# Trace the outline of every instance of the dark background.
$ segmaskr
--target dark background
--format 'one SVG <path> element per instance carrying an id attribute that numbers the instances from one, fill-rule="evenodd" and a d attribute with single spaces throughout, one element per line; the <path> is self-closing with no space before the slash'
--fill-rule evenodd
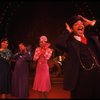
<path id="1" fill-rule="evenodd" d="M 7 0 L 9 1 L 0 1 L 0 38 L 5 37 L 7 37 L 11 43 L 10 43 L 13 49 L 19 41 L 24 41 L 30 44 L 35 45 L 37 44 L 38 40 L 41 35 L 46 35 L 51 43 L 54 43 L 57 37 L 65 31 L 65 22 L 72 16 L 78 14 L 80 14 L 89 19 L 100 19 L 100 14 L 99 16 L 100 10 L 100 2 L 98 1 L 76 1 L 71 0 L 69 1 L 57 0 L 52 1 L 48 0 L 36 1 L 25 1 L 21 0 L 17 1 L 11 1 Z"/>

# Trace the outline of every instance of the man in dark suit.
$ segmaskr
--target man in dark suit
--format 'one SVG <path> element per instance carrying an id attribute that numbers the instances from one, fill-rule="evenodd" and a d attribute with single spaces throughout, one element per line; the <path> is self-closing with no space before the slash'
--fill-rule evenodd
<path id="1" fill-rule="evenodd" d="M 76 16 L 73 16 L 70 20 L 69 18 L 69 23 L 66 23 L 66 33 L 62 34 L 58 39 L 56 43 L 56 47 L 65 52 L 68 54 L 66 58 L 66 62 L 65 60 L 63 65 L 64 69 L 64 89 L 70 91 L 71 91 L 71 98 L 100 98 L 100 69 L 99 71 L 100 63 L 100 46 L 99 42 L 100 42 L 98 39 L 98 35 L 91 35 L 91 36 L 86 38 L 85 35 L 85 34 L 89 34 L 87 33 L 85 33 L 85 28 L 89 26 L 93 27 L 94 26 L 98 23 L 97 22 L 96 20 L 89 20 L 80 15 Z"/>

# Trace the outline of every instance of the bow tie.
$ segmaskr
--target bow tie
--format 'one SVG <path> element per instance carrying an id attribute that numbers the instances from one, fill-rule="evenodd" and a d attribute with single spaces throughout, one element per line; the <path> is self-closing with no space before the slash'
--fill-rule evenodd
<path id="1" fill-rule="evenodd" d="M 81 42 L 85 44 L 87 44 L 87 38 L 83 37 L 79 37 L 81 38 Z"/>

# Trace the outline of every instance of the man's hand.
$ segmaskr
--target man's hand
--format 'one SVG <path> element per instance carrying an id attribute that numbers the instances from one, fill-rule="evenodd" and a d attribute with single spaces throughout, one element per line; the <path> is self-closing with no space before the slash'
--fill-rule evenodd
<path id="1" fill-rule="evenodd" d="M 90 20 L 80 15 L 77 15 L 83 19 L 83 22 L 85 26 L 94 26 L 96 22 L 96 20 Z"/>
<path id="2" fill-rule="evenodd" d="M 71 33 L 72 33 L 72 29 L 70 27 L 67 23 L 65 23 L 66 29 L 67 30 Z"/>

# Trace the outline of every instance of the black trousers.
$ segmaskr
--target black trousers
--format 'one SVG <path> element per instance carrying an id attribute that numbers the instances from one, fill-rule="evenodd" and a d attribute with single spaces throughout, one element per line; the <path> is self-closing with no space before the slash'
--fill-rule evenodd
<path id="1" fill-rule="evenodd" d="M 81 69 L 79 75 L 76 87 L 74 87 L 76 88 L 71 91 L 71 98 L 100 98 L 100 70 L 96 69 L 92 69 L 91 71 L 87 71 L 83 69 Z"/>

